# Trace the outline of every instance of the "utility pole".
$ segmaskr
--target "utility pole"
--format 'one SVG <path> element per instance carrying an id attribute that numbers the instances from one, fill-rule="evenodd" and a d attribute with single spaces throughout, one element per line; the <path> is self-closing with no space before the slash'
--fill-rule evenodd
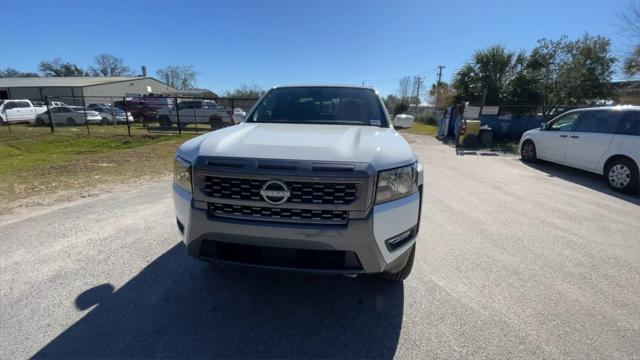
<path id="1" fill-rule="evenodd" d="M 437 82 L 438 86 L 441 81 L 442 71 L 445 67 L 446 66 L 440 65 L 439 65 L 438 67 L 439 71 L 438 76 L 438 84 Z"/>
<path id="2" fill-rule="evenodd" d="M 423 77 L 417 76 L 416 79 L 417 84 L 416 99 L 416 104 L 415 113 L 417 116 L 418 110 L 418 106 L 420 102 L 420 87 Z"/>
<path id="3" fill-rule="evenodd" d="M 438 74 L 438 79 L 436 85 L 436 100 L 434 105 L 434 109 L 437 113 L 438 107 L 439 96 L 440 90 L 440 86 L 442 74 L 442 70 L 446 67 L 442 65 L 439 65 L 438 68 L 439 69 Z"/>

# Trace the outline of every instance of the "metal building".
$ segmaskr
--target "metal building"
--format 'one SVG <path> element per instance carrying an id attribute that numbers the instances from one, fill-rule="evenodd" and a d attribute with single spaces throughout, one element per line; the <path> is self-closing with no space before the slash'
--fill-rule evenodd
<path id="1" fill-rule="evenodd" d="M 162 82 L 151 77 L 32 77 L 28 78 L 0 78 L 0 99 L 28 99 L 36 101 L 44 101 L 46 96 L 53 100 L 58 100 L 70 104 L 81 105 L 83 95 L 87 103 L 96 102 L 111 102 L 120 100 L 124 97 L 152 94 L 176 93 L 178 90 Z M 113 97 L 113 100 L 109 99 L 102 97 Z"/>
<path id="2" fill-rule="evenodd" d="M 615 95 L 616 104 L 623 105 L 640 105 L 640 80 L 624 80 L 620 81 L 613 81 L 612 83 Z"/>

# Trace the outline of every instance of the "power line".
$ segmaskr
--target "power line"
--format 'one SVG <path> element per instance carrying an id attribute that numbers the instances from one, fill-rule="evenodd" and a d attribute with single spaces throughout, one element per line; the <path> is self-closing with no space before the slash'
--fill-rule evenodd
<path id="1" fill-rule="evenodd" d="M 384 75 L 383 77 L 375 79 L 366 79 L 362 80 L 368 83 L 386 83 L 398 81 L 401 78 L 408 75 L 404 74 L 406 75 Z M 416 73 L 415 72 L 415 76 L 421 76 L 425 77 L 429 75 L 438 70 L 438 66 L 433 68 L 422 72 Z"/>

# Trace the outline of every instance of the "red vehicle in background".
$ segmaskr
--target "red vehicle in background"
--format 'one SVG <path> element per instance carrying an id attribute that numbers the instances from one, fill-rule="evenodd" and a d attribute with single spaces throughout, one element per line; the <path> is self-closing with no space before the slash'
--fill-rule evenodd
<path id="1" fill-rule="evenodd" d="M 155 121 L 158 114 L 158 110 L 163 109 L 174 108 L 173 98 L 162 96 L 149 95 L 147 96 L 133 97 L 124 101 L 116 101 L 112 104 L 118 108 L 125 110 L 131 113 L 134 119 L 141 121 Z"/>

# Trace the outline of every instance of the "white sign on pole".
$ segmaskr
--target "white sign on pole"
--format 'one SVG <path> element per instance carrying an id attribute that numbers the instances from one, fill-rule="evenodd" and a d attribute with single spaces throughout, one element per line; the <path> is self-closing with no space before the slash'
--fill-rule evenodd
<path id="1" fill-rule="evenodd" d="M 463 118 L 466 119 L 477 119 L 479 116 L 481 107 L 477 106 L 466 106 L 464 109 Z"/>
<path id="2" fill-rule="evenodd" d="M 485 115 L 497 115 L 499 111 L 499 106 L 484 106 L 482 109 L 482 114 Z"/>

